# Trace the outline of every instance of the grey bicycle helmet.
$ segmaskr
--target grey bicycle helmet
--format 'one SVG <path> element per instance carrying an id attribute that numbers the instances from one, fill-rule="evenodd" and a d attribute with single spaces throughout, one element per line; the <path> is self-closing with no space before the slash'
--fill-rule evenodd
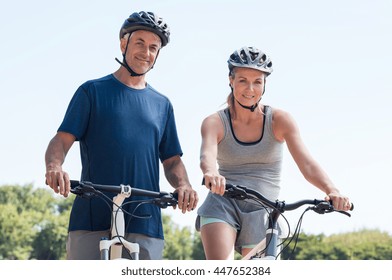
<path id="1" fill-rule="evenodd" d="M 142 11 L 140 12 L 136 12 L 131 14 L 125 21 L 122 26 L 120 30 L 120 39 L 124 37 L 125 34 L 130 33 L 137 30 L 146 30 L 154 33 L 158 35 L 161 39 L 162 43 L 162 47 L 167 45 L 169 41 L 170 35 L 170 30 L 168 26 L 161 17 L 156 14 L 149 12 Z"/>
<path id="2" fill-rule="evenodd" d="M 272 73 L 273 69 L 272 68 L 272 62 L 266 54 L 260 50 L 254 47 L 242 47 L 231 54 L 231 55 L 228 61 L 229 72 L 230 76 L 234 67 L 239 67 L 250 68 L 265 72 L 267 76 Z"/>

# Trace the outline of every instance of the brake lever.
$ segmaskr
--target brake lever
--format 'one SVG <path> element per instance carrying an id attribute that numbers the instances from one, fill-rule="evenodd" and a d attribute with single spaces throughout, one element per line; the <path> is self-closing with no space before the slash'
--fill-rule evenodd
<path id="1" fill-rule="evenodd" d="M 333 207 L 329 202 L 325 201 L 326 202 L 321 202 L 318 204 L 312 207 L 311 206 L 311 211 L 312 210 L 319 214 L 331 213 L 331 212 L 335 211 Z"/>
<path id="2" fill-rule="evenodd" d="M 249 198 L 249 196 L 246 191 L 246 190 L 232 186 L 233 187 L 229 187 L 231 188 L 226 189 L 224 196 L 231 198 L 234 198 L 239 200 L 243 200 Z"/>
<path id="3" fill-rule="evenodd" d="M 70 192 L 78 196 L 85 198 L 90 198 L 96 195 L 96 191 L 95 188 L 87 184 L 80 184 L 80 185 L 70 190 Z"/>
<path id="4" fill-rule="evenodd" d="M 159 198 L 156 198 L 152 200 L 152 203 L 163 209 L 168 207 L 169 206 L 173 206 L 177 205 L 178 199 L 178 194 L 174 193 L 173 195 L 167 194 L 165 194 Z"/>
<path id="5" fill-rule="evenodd" d="M 341 211 L 335 210 L 333 211 L 349 216 L 347 217 L 351 217 L 351 214 L 345 211 Z"/>

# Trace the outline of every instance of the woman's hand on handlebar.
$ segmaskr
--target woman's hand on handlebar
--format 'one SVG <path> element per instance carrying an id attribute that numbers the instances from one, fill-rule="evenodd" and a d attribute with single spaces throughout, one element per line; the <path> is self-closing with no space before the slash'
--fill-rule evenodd
<path id="1" fill-rule="evenodd" d="M 333 206 L 335 210 L 340 211 L 347 211 L 351 209 L 352 208 L 352 204 L 350 202 L 349 198 L 342 195 L 338 192 L 331 192 L 324 198 L 328 201 L 332 201 Z"/>
<path id="2" fill-rule="evenodd" d="M 221 195 L 224 195 L 225 191 L 226 183 L 226 179 L 218 173 L 212 173 L 206 172 L 204 175 L 204 183 L 207 188 L 213 193 Z"/>
<path id="3" fill-rule="evenodd" d="M 46 184 L 51 188 L 52 188 L 55 193 L 58 193 L 64 196 L 64 197 L 68 197 L 68 195 L 70 191 L 70 181 L 68 173 L 63 171 L 60 166 L 60 168 L 54 169 L 48 169 L 45 175 L 46 180 L 45 181 Z"/>

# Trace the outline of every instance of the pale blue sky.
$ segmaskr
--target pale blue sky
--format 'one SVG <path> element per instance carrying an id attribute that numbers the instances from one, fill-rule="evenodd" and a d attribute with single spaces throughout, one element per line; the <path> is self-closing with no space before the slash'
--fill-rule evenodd
<path id="1" fill-rule="evenodd" d="M 289 111 L 297 121 L 306 145 L 344 194 L 349 195 L 356 207 L 351 219 L 339 215 L 317 216 L 311 213 L 305 215 L 303 226 L 305 232 L 330 234 L 375 227 L 392 233 L 391 215 L 387 205 L 392 194 L 390 174 L 392 169 L 391 126 L 392 114 L 391 55 L 392 1 L 337 0 L 325 1 L 203 0 L 179 1 L 74 1 L 22 0 L 3 3 L 0 13 L 1 42 L 0 47 L 0 119 L 1 131 L 0 184 L 31 184 L 44 187 L 44 155 L 47 144 L 59 126 L 69 101 L 77 87 L 86 80 L 100 77 L 116 70 L 118 65 L 113 58 L 120 57 L 118 31 L 125 18 L 134 11 L 149 10 L 160 14 L 172 28 L 171 42 L 162 51 L 154 69 L 148 74 L 147 81 L 171 99 L 174 106 L 179 133 L 184 152 L 183 158 L 193 185 L 199 192 L 201 203 L 207 192 L 200 184 L 202 176 L 199 167 L 200 125 L 203 118 L 221 108 L 229 91 L 226 59 L 236 48 L 246 45 L 259 47 L 272 57 L 274 72 L 268 79 L 264 103 Z M 289 202 L 304 198 L 323 198 L 323 194 L 304 180 L 286 151 L 283 172 L 281 198 Z M 64 166 L 72 178 L 78 179 L 80 172 L 78 144 L 72 148 Z M 174 213 L 175 221 L 182 225 L 193 226 L 195 214 Z M 169 188 L 162 174 L 162 189 Z M 295 215 L 288 216 L 293 226 Z"/>

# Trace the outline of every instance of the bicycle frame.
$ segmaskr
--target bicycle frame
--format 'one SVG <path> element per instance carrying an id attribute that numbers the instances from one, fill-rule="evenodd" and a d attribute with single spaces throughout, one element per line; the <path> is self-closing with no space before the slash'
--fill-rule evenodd
<path id="1" fill-rule="evenodd" d="M 281 235 L 279 233 L 278 224 L 278 220 L 280 213 L 278 210 L 274 209 L 269 216 L 271 217 L 268 221 L 268 227 L 266 231 L 266 237 L 260 242 L 247 254 L 241 260 L 248 260 L 252 259 L 254 260 L 259 259 L 270 260 L 274 260 L 278 259 L 278 249 L 281 243 L 280 241 L 287 236 Z M 262 256 L 255 257 L 259 252 L 263 252 Z"/>

